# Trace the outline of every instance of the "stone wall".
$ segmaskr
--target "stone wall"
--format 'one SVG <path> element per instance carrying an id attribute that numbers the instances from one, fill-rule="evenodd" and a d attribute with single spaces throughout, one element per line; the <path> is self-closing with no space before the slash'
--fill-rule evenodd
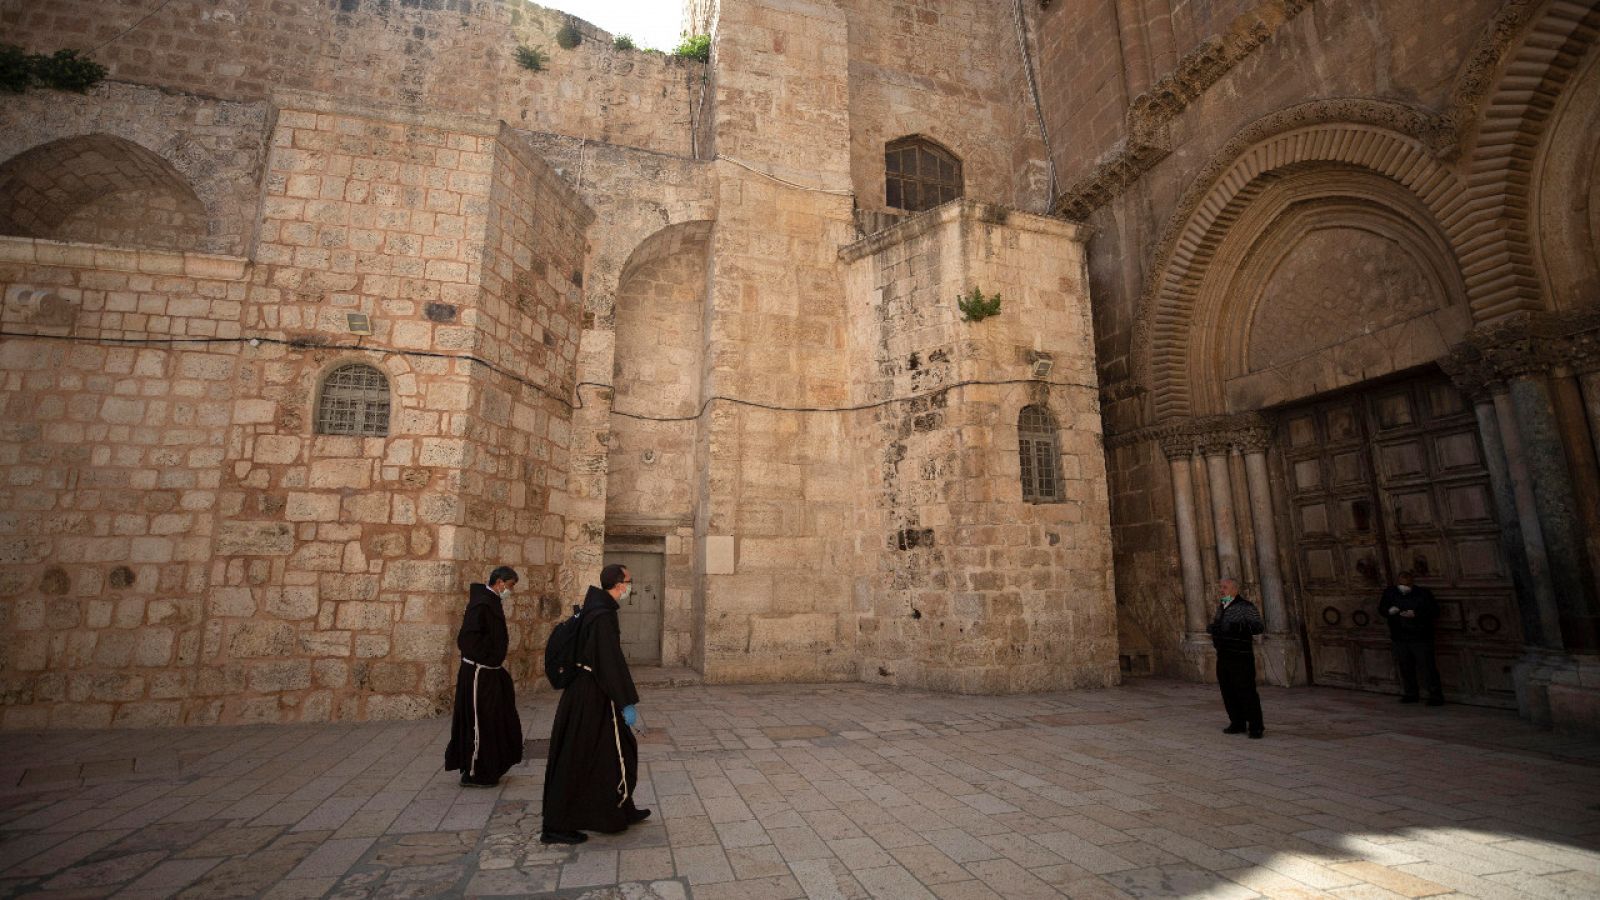
<path id="1" fill-rule="evenodd" d="M 849 110 L 838 100 L 847 95 L 847 24 L 843 11 L 830 3 L 758 1 L 723 5 L 716 31 L 720 67 L 714 105 L 717 152 L 740 162 L 717 162 L 718 221 L 712 237 L 702 393 L 780 407 L 838 407 L 846 397 L 843 293 L 835 253 L 853 234 L 849 195 Z M 848 542 L 843 537 L 851 517 L 844 422 L 839 415 L 765 410 L 719 400 L 701 421 L 697 533 L 703 536 L 704 667 L 708 680 L 837 680 L 855 677 L 854 636 L 849 626 Z"/>
<path id="2" fill-rule="evenodd" d="M 1135 26 L 1117 16 L 1131 4 L 1107 1 L 1071 11 L 1056 3 L 1038 14 L 1045 110 L 1066 199 L 1096 228 L 1089 252 L 1097 360 L 1106 404 L 1118 600 L 1155 645 L 1157 670 L 1183 672 L 1176 643 L 1185 629 L 1167 462 L 1148 427 L 1156 423 L 1149 386 L 1136 361 L 1141 304 L 1176 217 L 1196 204 L 1185 194 L 1217 177 L 1217 159 L 1244 151 L 1252 124 L 1276 114 L 1296 123 L 1362 113 L 1319 98 L 1389 97 L 1409 108 L 1448 110 L 1498 3 L 1457 4 L 1440 14 L 1416 5 L 1345 0 L 1169 3 L 1159 0 L 1133 3 L 1147 13 Z M 1330 231 L 1317 239 L 1339 244 L 1306 264 L 1324 272 L 1367 265 L 1356 234 L 1337 241 Z M 1294 316 L 1295 340 L 1326 355 L 1340 355 L 1339 341 Z M 1303 376 L 1299 387 L 1274 387 L 1278 400 L 1333 386 L 1325 379 L 1316 387 Z M 1209 509 L 1201 496 L 1201 550 L 1210 550 Z M 1393 368 L 1353 365 L 1351 378 L 1364 378 Z M 1069 58 L 1086 59 L 1096 75 L 1063 63 Z M 1383 201 L 1404 212 L 1413 201 L 1402 198 Z M 1438 225 L 1432 233 L 1405 241 L 1439 242 Z M 1287 353 L 1288 338 L 1270 352 Z M 1443 331 L 1459 333 L 1458 321 Z"/>
<path id="3" fill-rule="evenodd" d="M 861 679 L 916 687 L 974 692 L 1020 691 L 1106 685 L 1116 683 L 1116 623 L 1111 591 L 1110 539 L 1080 229 L 1059 222 L 968 202 L 944 206 L 848 248 L 853 397 L 857 404 L 882 404 L 856 415 L 859 568 L 854 591 L 861 622 Z M 1023 502 L 1018 450 L 1018 415 L 1029 405 L 1047 409 L 1058 425 L 1060 502 Z M 955 298 L 975 287 L 1003 298 L 1000 315 L 975 322 L 963 321 Z M 1042 377 L 1033 368 L 1043 360 L 1051 367 Z"/>
<path id="4" fill-rule="evenodd" d="M 9 96 L 0 109 L 0 203 L 9 211 L 0 222 L 0 234 L 241 254 L 254 239 L 261 173 L 267 151 L 269 106 L 265 101 L 235 102 L 129 84 L 103 83 L 82 94 L 58 91 L 33 91 Z M 166 226 L 158 232 L 149 225 L 159 221 Z"/>
<path id="5" fill-rule="evenodd" d="M 965 197 L 1044 213 L 1050 188 L 1044 150 L 1024 75 L 1022 54 L 1013 16 L 986 0 L 964 0 L 933 4 L 854 3 L 846 5 L 849 28 L 849 98 L 851 141 L 851 178 L 861 210 L 885 209 L 884 148 L 888 142 L 914 134 L 932 138 L 962 160 Z M 792 37 L 777 38 L 792 46 Z"/>
<path id="6" fill-rule="evenodd" d="M 0 25 L 9 40 L 35 52 L 52 52 L 63 47 L 96 47 L 117 38 L 94 54 L 115 82 L 130 82 L 234 101 L 260 101 L 278 89 L 298 89 L 411 109 L 499 118 L 518 128 L 565 133 L 596 140 L 687 155 L 690 147 L 691 89 L 701 73 L 701 64 L 653 53 L 613 50 L 610 36 L 573 17 L 520 0 L 477 0 L 461 3 L 403 3 L 386 0 L 243 0 L 168 9 L 118 37 L 144 11 L 109 7 L 95 0 L 66 0 L 44 4 L 15 0 L 0 5 Z M 545 69 L 536 73 L 519 67 L 512 55 L 519 45 L 542 47 L 549 56 Z M 586 39 L 569 51 L 554 42 L 557 29 L 573 22 Z"/>
<path id="7" fill-rule="evenodd" d="M 5 238 L 5 330 L 77 340 L 5 339 L 8 491 L 3 570 L 7 621 L 17 633 L 45 636 L 5 658 L 6 727 L 417 717 L 445 709 L 455 670 L 453 642 L 465 585 L 499 562 L 518 566 L 529 595 L 553 590 L 560 558 L 571 381 L 578 343 L 586 207 L 515 133 L 477 120 L 414 116 L 307 95 L 280 95 L 255 260 Z M 317 386 L 332 368 L 352 361 L 377 367 L 390 381 L 389 434 L 366 437 L 315 434 Z M 535 604 L 513 604 L 514 642 L 549 621 Z M 370 337 L 350 327 L 352 313 L 369 317 Z M 516 672 L 526 678 L 535 661 L 520 652 Z"/>

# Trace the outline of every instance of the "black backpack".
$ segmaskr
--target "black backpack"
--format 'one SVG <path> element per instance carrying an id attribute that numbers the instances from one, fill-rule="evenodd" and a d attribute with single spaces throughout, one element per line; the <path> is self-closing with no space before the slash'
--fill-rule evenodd
<path id="1" fill-rule="evenodd" d="M 557 689 L 564 689 L 575 680 L 579 671 L 577 655 L 582 614 L 581 608 L 575 606 L 573 615 L 557 623 L 552 630 L 547 641 L 544 656 L 545 673 L 550 684 Z"/>

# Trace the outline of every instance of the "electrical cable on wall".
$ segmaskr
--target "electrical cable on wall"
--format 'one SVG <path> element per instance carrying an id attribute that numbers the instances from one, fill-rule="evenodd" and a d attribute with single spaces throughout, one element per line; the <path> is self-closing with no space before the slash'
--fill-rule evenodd
<path id="1" fill-rule="evenodd" d="M 324 344 L 309 340 L 254 336 L 250 337 L 152 337 L 138 338 L 55 335 L 0 330 L 0 337 L 26 338 L 81 343 L 108 343 L 134 345 L 245 345 L 254 347 L 264 344 L 294 349 L 391 354 L 407 357 L 464 361 L 478 364 L 499 375 L 534 390 L 574 411 L 583 410 L 582 387 L 615 390 L 613 384 L 585 381 L 573 386 L 574 400 L 570 400 L 541 384 L 476 355 L 343 344 Z M 812 413 L 847 413 L 874 410 L 901 403 L 923 400 L 943 395 L 952 390 L 976 386 L 1038 385 L 1098 390 L 1097 385 L 1030 378 L 1008 379 L 971 379 L 940 386 L 921 393 L 847 406 L 790 406 L 721 395 L 706 397 L 694 415 L 662 416 L 628 412 L 612 408 L 608 414 L 636 420 L 669 423 L 697 421 L 717 402 L 775 412 Z"/>
<path id="2" fill-rule="evenodd" d="M 1015 0 L 1014 11 L 1015 23 L 1024 71 L 1042 140 L 1044 145 L 1049 176 L 1049 191 L 1045 206 L 1047 211 L 1054 203 L 1057 194 L 1058 182 L 1054 157 L 1052 152 L 1040 95 L 1030 51 L 1028 47 L 1025 20 L 1023 11 L 1022 0 Z"/>
<path id="3" fill-rule="evenodd" d="M 90 51 L 91 55 L 99 53 L 103 49 L 121 39 L 141 26 L 145 21 L 162 11 L 172 0 L 163 0 L 160 4 L 140 18 L 123 31 Z"/>
<path id="4" fill-rule="evenodd" d="M 744 168 L 756 174 L 791 187 L 804 190 L 840 196 L 854 196 L 854 191 L 847 189 L 835 189 L 810 186 L 790 181 L 758 168 L 751 164 L 735 158 L 717 154 L 715 159 L 729 162 Z"/>

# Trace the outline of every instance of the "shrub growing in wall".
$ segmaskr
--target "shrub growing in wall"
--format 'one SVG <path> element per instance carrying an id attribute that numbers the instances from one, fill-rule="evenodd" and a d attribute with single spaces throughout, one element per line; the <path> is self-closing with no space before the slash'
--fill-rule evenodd
<path id="1" fill-rule="evenodd" d="M 711 49 L 711 35 L 691 35 L 685 34 L 680 44 L 673 52 L 673 56 L 708 62 Z"/>
<path id="2" fill-rule="evenodd" d="M 521 45 L 516 48 L 514 55 L 517 62 L 522 68 L 536 72 L 544 70 L 548 57 L 542 47 L 531 47 L 527 45 Z"/>
<path id="3" fill-rule="evenodd" d="M 61 49 L 50 55 L 25 53 L 21 47 L 0 44 L 0 89 L 13 93 L 20 93 L 32 86 L 83 92 L 103 79 L 107 72 L 106 68 L 74 49 Z"/>

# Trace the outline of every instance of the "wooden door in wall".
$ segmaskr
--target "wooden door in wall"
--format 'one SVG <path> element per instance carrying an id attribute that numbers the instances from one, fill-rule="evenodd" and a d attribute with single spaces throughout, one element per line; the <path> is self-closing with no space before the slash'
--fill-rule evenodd
<path id="1" fill-rule="evenodd" d="M 1280 419 L 1278 441 L 1288 493 L 1294 540 L 1297 586 L 1313 683 L 1400 693 L 1386 623 L 1377 611 L 1381 592 L 1402 570 L 1414 571 L 1417 583 L 1432 589 L 1441 607 L 1436 633 L 1438 664 L 1447 697 L 1458 702 L 1515 707 L 1510 667 L 1520 653 L 1521 633 L 1509 569 L 1501 546 L 1490 485 L 1472 408 L 1446 378 L 1436 374 L 1364 389 L 1286 411 Z"/>
<path id="2" fill-rule="evenodd" d="M 623 652 L 630 665 L 659 665 L 661 660 L 662 620 L 662 599 L 664 595 L 664 557 L 661 552 L 608 550 L 604 554 L 604 564 L 620 564 L 626 566 L 633 581 L 631 593 L 619 602 L 619 624 Z"/>

